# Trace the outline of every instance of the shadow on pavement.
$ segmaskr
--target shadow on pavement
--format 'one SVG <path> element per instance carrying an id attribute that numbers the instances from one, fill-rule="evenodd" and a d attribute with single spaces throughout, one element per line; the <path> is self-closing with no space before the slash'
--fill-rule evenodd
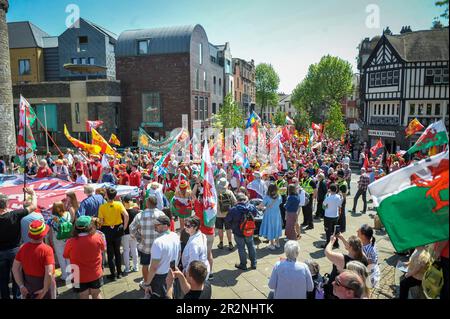
<path id="1" fill-rule="evenodd" d="M 131 291 L 125 291 L 116 295 L 113 297 L 110 298 L 112 299 L 142 299 L 144 296 L 144 294 L 142 290 L 135 290 Z"/>
<path id="2" fill-rule="evenodd" d="M 319 259 L 325 257 L 325 254 L 323 249 L 321 249 L 315 252 L 310 253 L 309 255 L 314 259 Z"/>
<path id="3" fill-rule="evenodd" d="M 238 269 L 232 270 L 224 269 L 214 273 L 214 278 L 215 279 L 211 280 L 211 285 L 216 286 L 223 287 L 234 286 L 238 283 L 236 279 L 241 273 L 246 272 Z"/>

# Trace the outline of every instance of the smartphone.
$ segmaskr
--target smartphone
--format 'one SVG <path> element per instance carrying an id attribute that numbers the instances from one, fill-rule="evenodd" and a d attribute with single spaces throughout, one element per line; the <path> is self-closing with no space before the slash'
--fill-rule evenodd
<path id="1" fill-rule="evenodd" d="M 340 233 L 340 225 L 335 225 L 334 228 L 334 235 L 336 235 Z"/>
<path id="2" fill-rule="evenodd" d="M 171 261 L 170 263 L 170 267 L 172 271 L 175 271 L 175 261 Z"/>

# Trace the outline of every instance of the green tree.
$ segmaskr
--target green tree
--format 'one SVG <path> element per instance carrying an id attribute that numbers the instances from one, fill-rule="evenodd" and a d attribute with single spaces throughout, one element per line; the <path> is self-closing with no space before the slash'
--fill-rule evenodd
<path id="1" fill-rule="evenodd" d="M 442 12 L 441 17 L 447 20 L 449 19 L 449 0 L 440 0 L 435 2 L 435 5 L 441 7 L 445 7 L 445 9 L 443 13 Z"/>
<path id="2" fill-rule="evenodd" d="M 298 109 L 303 108 L 305 111 L 310 113 L 311 120 L 315 122 L 323 122 L 327 117 L 328 111 L 331 105 L 335 103 L 339 103 L 342 99 L 351 94 L 353 89 L 352 80 L 353 75 L 352 68 L 350 63 L 337 57 L 328 55 L 321 58 L 320 62 L 316 64 L 310 65 L 307 75 L 303 81 L 297 85 L 292 94 L 292 103 Z"/>
<path id="3" fill-rule="evenodd" d="M 432 28 L 430 29 L 435 30 L 443 29 L 443 27 L 444 27 L 441 22 L 441 21 L 436 18 L 434 21 L 433 19 Z"/>
<path id="4" fill-rule="evenodd" d="M 256 99 L 257 104 L 261 106 L 261 112 L 263 113 L 268 105 L 278 105 L 278 95 L 277 93 L 280 81 L 280 79 L 278 75 L 274 69 L 271 64 L 262 63 L 256 66 Z"/>
<path id="5" fill-rule="evenodd" d="M 306 111 L 302 108 L 297 108 L 297 113 L 294 118 L 295 123 L 295 127 L 299 132 L 303 132 L 308 130 L 311 126 L 311 120 L 308 112 Z"/>
<path id="6" fill-rule="evenodd" d="M 280 126 L 285 125 L 286 121 L 286 113 L 281 111 L 281 109 L 278 109 L 273 118 L 273 122 L 275 125 Z"/>
<path id="7" fill-rule="evenodd" d="M 226 128 L 244 128 L 244 116 L 243 111 L 239 105 L 233 101 L 232 95 L 229 92 L 225 97 L 223 106 L 220 108 L 218 113 L 213 116 L 213 126 L 222 130 Z"/>
<path id="8" fill-rule="evenodd" d="M 339 103 L 335 103 L 331 105 L 328 120 L 326 125 L 325 126 L 325 133 L 330 137 L 336 139 L 340 139 L 343 133 L 344 135 L 346 128 L 343 118 L 342 109 L 341 111 L 341 106 Z"/>

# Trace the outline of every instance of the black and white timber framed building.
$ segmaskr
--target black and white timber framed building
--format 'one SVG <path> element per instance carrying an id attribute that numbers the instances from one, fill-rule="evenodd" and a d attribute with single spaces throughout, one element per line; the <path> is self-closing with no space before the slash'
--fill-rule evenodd
<path id="1" fill-rule="evenodd" d="M 437 120 L 443 119 L 448 129 L 449 120 L 449 34 L 448 27 L 442 29 L 408 32 L 398 35 L 383 34 L 373 49 L 365 62 L 361 63 L 361 82 L 360 87 L 362 102 L 363 137 L 371 147 L 380 137 L 388 152 L 392 153 L 401 149 L 405 150 L 416 141 L 420 133 L 406 139 L 404 129 L 413 118 L 417 118 L 425 127 Z M 371 41 L 367 39 L 362 42 L 360 52 L 360 59 L 365 60 L 362 54 L 365 45 L 366 53 Z"/>

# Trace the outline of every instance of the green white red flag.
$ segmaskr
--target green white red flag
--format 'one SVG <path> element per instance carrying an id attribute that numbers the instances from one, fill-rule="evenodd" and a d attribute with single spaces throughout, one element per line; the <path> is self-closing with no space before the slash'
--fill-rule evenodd
<path id="1" fill-rule="evenodd" d="M 437 146 L 445 144 L 448 144 L 448 137 L 446 129 L 443 120 L 430 124 L 414 145 L 407 151 L 410 154 L 429 148 L 433 146 Z"/>
<path id="2" fill-rule="evenodd" d="M 20 96 L 19 113 L 19 129 L 17 142 L 16 149 L 16 153 L 22 165 L 27 159 L 32 157 L 36 148 L 36 143 L 31 129 L 36 119 L 36 115 L 28 101 L 22 96 Z"/>
<path id="3" fill-rule="evenodd" d="M 203 180 L 203 190 L 204 224 L 209 227 L 212 227 L 215 223 L 216 218 L 217 214 L 217 193 L 215 187 L 212 164 L 211 160 L 210 153 L 207 141 L 205 140 L 204 144 L 203 151 L 201 166 L 201 176 Z"/>
<path id="4" fill-rule="evenodd" d="M 449 177 L 449 153 L 447 151 L 413 164 L 392 173 L 370 184 L 369 189 L 379 216 L 384 225 L 394 247 L 399 252 L 440 241 L 449 239 L 449 191 L 448 187 Z"/>

